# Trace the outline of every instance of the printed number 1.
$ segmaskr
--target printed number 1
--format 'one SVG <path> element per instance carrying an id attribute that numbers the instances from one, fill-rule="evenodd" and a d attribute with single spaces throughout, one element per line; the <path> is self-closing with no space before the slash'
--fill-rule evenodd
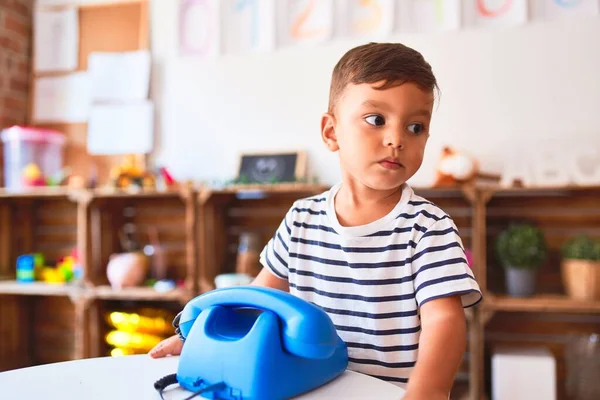
<path id="1" fill-rule="evenodd" d="M 504 0 L 501 6 L 495 10 L 490 10 L 487 5 L 488 1 L 484 0 L 477 0 L 477 7 L 478 11 L 482 16 L 489 17 L 496 17 L 501 15 L 509 11 L 512 6 L 512 0 Z"/>
<path id="2" fill-rule="evenodd" d="M 246 8 L 250 7 L 251 17 L 251 33 L 250 31 L 251 38 L 251 42 L 252 46 L 256 46 L 258 43 L 258 31 L 257 33 L 258 25 L 258 6 L 256 0 L 237 0 L 235 7 L 235 11 L 242 13 Z"/>

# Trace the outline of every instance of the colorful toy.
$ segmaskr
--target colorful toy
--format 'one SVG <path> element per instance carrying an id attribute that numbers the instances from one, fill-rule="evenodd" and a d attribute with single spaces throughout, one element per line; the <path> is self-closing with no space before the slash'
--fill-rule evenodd
<path id="1" fill-rule="evenodd" d="M 115 330 L 108 332 L 105 338 L 107 343 L 118 348 L 126 348 L 133 352 L 146 353 L 163 340 L 163 338 L 159 336 L 136 332 L 126 332 Z"/>
<path id="2" fill-rule="evenodd" d="M 53 284 L 60 284 L 70 282 L 81 277 L 81 267 L 77 261 L 76 250 L 74 250 L 70 256 L 65 256 L 60 259 L 55 267 L 46 265 L 46 261 L 43 254 L 39 253 L 22 255 L 17 258 L 16 275 L 17 282 L 32 282 L 37 280 Z"/>
<path id="3" fill-rule="evenodd" d="M 449 187 L 468 182 L 474 179 L 477 175 L 479 168 L 478 162 L 474 159 L 449 147 L 444 147 L 436 171 L 436 177 L 433 186 L 436 187 Z"/>
<path id="4" fill-rule="evenodd" d="M 23 184 L 27 186 L 46 186 L 46 180 L 43 175 L 41 170 L 37 164 L 33 163 L 28 163 L 23 169 Z"/>
<path id="5" fill-rule="evenodd" d="M 25 283 L 34 282 L 36 277 L 36 266 L 33 255 L 30 254 L 26 255 L 22 255 L 17 258 L 16 267 L 16 281 Z"/>
<path id="6" fill-rule="evenodd" d="M 172 325 L 166 318 L 157 316 L 156 317 L 146 316 L 139 313 L 130 313 L 114 311 L 107 314 L 106 318 L 108 323 L 120 331 L 145 333 L 155 335 L 167 336 L 173 334 L 173 329 Z"/>
<path id="7" fill-rule="evenodd" d="M 172 335 L 173 331 L 172 324 L 168 321 L 172 320 L 172 314 L 161 310 L 147 309 L 142 309 L 135 312 L 112 311 L 105 314 L 105 319 L 108 325 L 113 329 L 106 336 L 106 343 L 114 347 L 110 351 L 111 356 L 116 356 L 146 353 L 160 341 Z"/>
<path id="8" fill-rule="evenodd" d="M 139 189 L 156 189 L 156 181 L 155 177 L 152 173 L 145 170 L 140 155 L 129 155 L 121 165 L 113 168 L 111 171 L 110 176 L 115 187 L 121 189 L 128 189 L 133 186 Z"/>

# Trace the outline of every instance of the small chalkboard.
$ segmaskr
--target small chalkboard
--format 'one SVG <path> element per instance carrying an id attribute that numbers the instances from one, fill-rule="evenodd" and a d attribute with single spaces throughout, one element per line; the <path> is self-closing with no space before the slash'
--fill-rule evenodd
<path id="1" fill-rule="evenodd" d="M 287 153 L 242 154 L 240 161 L 240 165 L 237 179 L 239 183 L 269 183 L 296 182 L 305 179 L 306 175 L 306 156 L 304 152 L 291 152 Z"/>

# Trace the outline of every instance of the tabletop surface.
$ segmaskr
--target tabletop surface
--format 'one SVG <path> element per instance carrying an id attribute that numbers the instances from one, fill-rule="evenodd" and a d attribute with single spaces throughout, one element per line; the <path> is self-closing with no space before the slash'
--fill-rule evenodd
<path id="1" fill-rule="evenodd" d="M 153 359 L 146 355 L 94 358 L 36 366 L 0 373 L 0 398 L 13 399 L 42 399 L 81 400 L 156 399 L 160 398 L 153 386 L 154 382 L 163 376 L 177 372 L 178 357 L 170 357 L 159 359 Z M 397 400 L 402 398 L 403 390 L 395 385 L 361 374 L 348 370 L 328 384 L 297 397 L 297 400 L 354 399 L 364 399 Z M 164 392 L 164 400 L 180 400 L 191 394 L 174 385 Z"/>

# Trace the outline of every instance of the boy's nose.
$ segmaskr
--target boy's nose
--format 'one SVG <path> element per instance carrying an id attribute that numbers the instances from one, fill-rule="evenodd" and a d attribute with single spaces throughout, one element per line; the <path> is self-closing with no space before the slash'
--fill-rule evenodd
<path id="1" fill-rule="evenodd" d="M 395 148 L 402 150 L 404 147 L 404 143 L 403 145 L 404 140 L 401 133 L 395 132 L 389 132 L 384 138 L 384 144 L 386 147 L 390 147 Z"/>

